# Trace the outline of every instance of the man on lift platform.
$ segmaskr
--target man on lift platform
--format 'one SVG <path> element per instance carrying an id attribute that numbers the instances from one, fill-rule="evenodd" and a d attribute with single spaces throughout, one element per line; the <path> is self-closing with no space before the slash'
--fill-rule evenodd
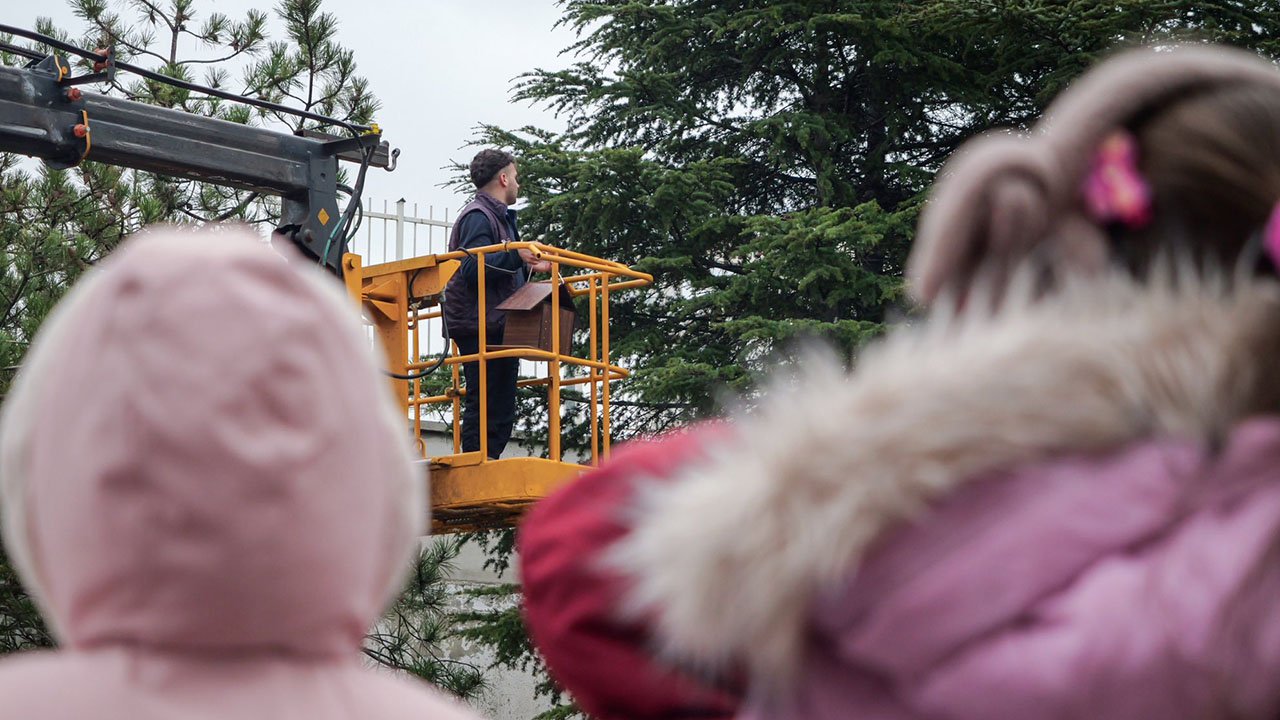
<path id="1" fill-rule="evenodd" d="M 494 149 L 486 149 L 479 152 L 470 163 L 470 176 L 477 189 L 476 197 L 461 210 L 453 227 L 448 246 L 449 251 L 466 250 L 519 240 L 515 211 L 509 207 L 518 199 L 519 184 L 516 159 L 509 153 Z M 506 313 L 496 307 L 523 286 L 532 272 L 550 272 L 549 261 L 539 261 L 526 249 L 487 253 L 484 257 L 485 273 L 485 314 L 486 342 L 488 346 L 502 344 Z M 468 355 L 479 352 L 478 262 L 474 255 L 468 255 L 448 282 L 443 303 L 444 335 L 456 342 L 459 354 Z M 487 454 L 494 459 L 499 457 L 510 439 L 515 419 L 515 398 L 519 359 L 502 358 L 487 361 L 487 417 L 488 431 Z M 472 362 L 462 365 L 466 393 L 463 405 L 461 444 L 463 453 L 480 450 L 479 364 Z"/>

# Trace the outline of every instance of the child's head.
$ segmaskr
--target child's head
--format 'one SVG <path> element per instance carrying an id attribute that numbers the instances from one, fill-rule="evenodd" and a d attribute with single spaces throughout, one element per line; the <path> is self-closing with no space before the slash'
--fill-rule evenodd
<path id="1" fill-rule="evenodd" d="M 910 273 L 918 296 L 929 302 L 946 289 L 963 294 L 978 277 L 999 285 L 1018 262 L 1034 257 L 1050 275 L 1094 270 L 1118 263 L 1142 275 L 1157 258 L 1174 254 L 1228 269 L 1242 258 L 1272 267 L 1262 254 L 1265 232 L 1280 195 L 1280 69 L 1246 52 L 1214 47 L 1182 47 L 1164 51 L 1146 50 L 1127 53 L 1100 65 L 1062 95 L 1030 134 L 992 133 L 967 143 L 943 171 L 921 222 Z"/>
<path id="2" fill-rule="evenodd" d="M 123 643 L 219 653 L 263 650 L 307 656 L 350 656 L 400 580 L 425 511 L 420 471 L 413 465 L 404 418 L 378 369 L 353 303 L 317 269 L 291 266 L 247 230 L 154 230 L 131 239 L 74 287 L 41 328 L 4 405 L 0 437 L 0 496 L 6 548 L 63 644 L 74 647 Z"/>
<path id="3" fill-rule="evenodd" d="M 1116 234 L 1115 254 L 1139 270 L 1150 262 L 1157 248 L 1174 242 L 1196 257 L 1205 257 L 1227 266 L 1239 258 L 1252 238 L 1264 229 L 1280 197 L 1280 82 L 1275 87 L 1244 83 L 1220 85 L 1179 97 L 1133 126 L 1141 158 L 1139 169 L 1152 191 L 1152 222 L 1145 228 Z"/>

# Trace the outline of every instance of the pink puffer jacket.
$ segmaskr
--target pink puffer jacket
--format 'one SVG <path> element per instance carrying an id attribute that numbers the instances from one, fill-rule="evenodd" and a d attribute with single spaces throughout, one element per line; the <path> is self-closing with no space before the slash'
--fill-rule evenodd
<path id="1" fill-rule="evenodd" d="M 847 707 L 865 708 L 859 718 L 1070 718 L 1104 720 L 1151 718 L 1276 718 L 1280 704 L 1280 419 L 1254 421 L 1238 429 L 1222 454 L 1213 458 L 1184 443 L 1151 443 L 1102 457 L 1061 460 L 986 479 L 930 513 L 926 521 L 888 537 L 856 575 L 822 592 L 813 608 L 804 665 L 811 670 L 794 696 L 758 708 L 753 717 L 800 719 L 847 717 Z"/>
<path id="2" fill-rule="evenodd" d="M 683 687 L 701 669 L 745 670 L 751 680 L 738 714 L 754 720 L 991 720 L 1033 718 L 1108 720 L 1235 718 L 1273 720 L 1280 715 L 1280 391 L 1280 288 L 1268 280 L 1235 288 L 1147 286 L 1118 277 L 1087 280 L 1039 303 L 1014 303 L 993 316 L 935 317 L 866 351 L 852 375 L 816 360 L 798 383 L 772 388 L 752 415 L 737 418 L 733 433 L 666 439 L 626 453 L 536 509 L 523 531 L 529 622 L 558 678 L 609 720 L 677 717 L 654 713 L 573 658 L 573 647 L 630 641 L 695 670 L 662 686 L 680 707 L 697 696 Z M 575 597 L 568 579 L 594 577 L 590 597 Z M 614 497 L 609 507 L 585 501 Z M 583 548 L 590 536 L 608 541 Z"/>
<path id="3" fill-rule="evenodd" d="M 460 719 L 471 715 L 426 687 L 363 666 L 361 638 L 398 586 L 422 522 L 424 477 L 412 464 L 403 429 L 352 308 L 331 279 L 291 266 L 245 230 L 183 232 L 165 229 L 131 239 L 75 288 L 44 326 L 4 407 L 0 454 L 6 548 L 60 642 L 60 650 L 19 654 L 0 661 L 0 694 L 5 718 L 113 720 L 262 718 L 319 720 L 367 718 Z"/>

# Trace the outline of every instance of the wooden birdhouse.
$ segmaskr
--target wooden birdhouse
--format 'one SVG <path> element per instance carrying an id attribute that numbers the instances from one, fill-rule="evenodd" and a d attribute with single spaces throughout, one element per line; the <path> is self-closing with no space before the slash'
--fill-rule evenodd
<path id="1" fill-rule="evenodd" d="M 531 282 L 525 284 L 496 308 L 506 311 L 505 329 L 502 347 L 530 347 L 552 352 L 552 285 L 548 282 Z M 576 315 L 571 294 L 565 284 L 560 284 L 559 312 L 560 354 L 571 354 L 572 336 Z"/>

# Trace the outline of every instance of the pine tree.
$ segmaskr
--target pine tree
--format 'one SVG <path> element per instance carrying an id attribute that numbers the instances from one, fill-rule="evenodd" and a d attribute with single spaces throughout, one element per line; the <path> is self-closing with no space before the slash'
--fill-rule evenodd
<path id="1" fill-rule="evenodd" d="M 367 636 L 364 651 L 367 657 L 384 666 L 416 675 L 462 698 L 475 699 L 486 687 L 482 670 L 471 663 L 451 657 L 443 648 L 462 635 L 457 626 L 464 620 L 454 612 L 457 597 L 446 584 L 463 541 L 460 535 L 434 539 L 422 548 L 413 564 L 408 583 L 381 621 Z"/>
<path id="2" fill-rule="evenodd" d="M 88 161 L 70 170 L 52 170 L 0 153 L 0 312 L 0 396 L 7 392 L 14 373 L 44 317 L 81 274 L 112 251 L 122 239 L 143 226 L 157 222 L 196 222 L 233 219 L 253 223 L 276 223 L 278 200 L 241 190 L 121 169 Z M 365 79 L 357 75 L 353 53 L 338 42 L 336 16 L 321 11 L 320 0 L 281 0 L 275 11 L 284 26 L 285 38 L 274 42 L 267 37 L 267 15 L 254 9 L 236 21 L 214 11 L 202 20 L 193 0 L 133 0 L 127 16 L 114 12 L 105 0 L 71 0 L 86 28 L 74 38 L 41 19 L 37 31 L 87 48 L 112 47 L 119 58 L 170 76 L 366 125 L 379 105 Z M 373 661 L 423 677 L 466 699 L 484 689 L 480 670 L 450 658 L 440 649 L 452 635 L 444 579 L 457 552 L 457 542 L 443 541 L 426 546 L 415 561 L 407 588 L 367 639 L 366 654 Z M 290 131 L 305 127 L 297 117 L 266 112 L 120 73 L 113 85 L 91 90 L 243 124 L 268 126 Z M 0 653 L 52 646 L 54 641 L 5 557 L 0 552 Z M 0 53 L 0 63 L 23 65 L 27 58 Z M 82 62 L 78 72 L 90 72 Z"/>
<path id="3" fill-rule="evenodd" d="M 749 394 L 758 375 L 791 360 L 790 348 L 812 337 L 850 351 L 877 334 L 904 298 L 900 274 L 924 191 L 941 162 L 962 140 L 990 127 L 1027 125 L 1059 90 L 1100 54 L 1117 45 L 1173 37 L 1201 37 L 1279 51 L 1271 31 L 1280 24 L 1280 5 L 1274 2 L 1069 2 L 934 0 L 913 3 L 855 0 L 776 2 L 751 0 L 564 0 L 564 21 L 581 39 L 568 50 L 580 61 L 564 70 L 528 72 L 517 84 L 516 98 L 554 109 L 569 127 L 563 133 L 485 127 L 478 142 L 512 147 L 519 155 L 530 208 L 522 215 L 526 236 L 633 264 L 656 275 L 656 289 L 618 296 L 613 314 L 615 350 L 636 371 L 625 391 L 643 405 L 618 408 L 618 435 L 651 432 L 714 412 L 721 393 Z"/>
<path id="4" fill-rule="evenodd" d="M 489 668 L 503 668 L 522 672 L 535 677 L 533 696 L 549 707 L 531 720 L 564 720 L 583 717 L 577 708 L 551 678 L 545 665 L 533 646 L 526 631 L 520 605 L 520 587 L 512 582 L 473 588 L 465 592 L 465 597 L 469 599 L 468 607 L 452 612 L 451 619 L 457 628 L 457 636 L 489 649 L 494 657 Z M 515 535 L 512 529 L 465 535 L 462 541 L 478 543 L 487 556 L 484 567 L 501 577 L 510 570 L 515 548 Z"/>
<path id="5" fill-rule="evenodd" d="M 615 355 L 635 372 L 618 390 L 631 403 L 614 409 L 615 436 L 645 435 L 713 413 L 725 392 L 750 405 L 756 378 L 794 361 L 794 347 L 815 339 L 850 353 L 882 331 L 904 301 L 902 269 L 925 190 L 944 159 L 967 137 L 996 126 L 1028 126 L 1055 94 L 1102 54 L 1121 44 L 1177 39 L 1223 41 L 1280 56 L 1280 3 L 1247 1 L 1117 0 L 1110 2 L 1015 0 L 561 0 L 564 23 L 579 35 L 567 52 L 578 61 L 562 71 L 534 70 L 518 79 L 515 98 L 554 109 L 568 128 L 556 134 L 532 128 L 482 127 L 476 144 L 511 147 L 519 158 L 528 207 L 522 215 L 523 236 L 635 265 L 655 276 L 655 288 L 614 297 L 611 328 Z M 518 648 L 510 617 L 494 617 L 490 637 L 496 647 Z M 506 664 L 516 666 L 528 658 L 512 651 Z"/>

